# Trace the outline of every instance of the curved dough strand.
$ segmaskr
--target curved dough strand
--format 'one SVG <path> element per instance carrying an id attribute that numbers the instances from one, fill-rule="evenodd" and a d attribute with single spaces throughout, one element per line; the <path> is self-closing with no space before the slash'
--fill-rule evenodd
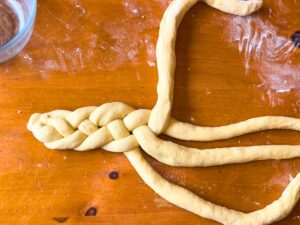
<path id="1" fill-rule="evenodd" d="M 176 64 L 175 46 L 178 26 L 180 25 L 182 19 L 189 9 L 199 1 L 197 0 L 173 0 L 165 12 L 160 24 L 160 27 L 156 50 L 158 74 L 157 94 L 158 96 L 157 101 L 151 113 L 149 122 L 149 126 L 155 134 L 160 134 L 167 128 L 171 114 L 173 100 L 174 84 L 174 76 Z M 262 5 L 262 0 L 251 0 L 247 1 L 241 0 L 204 0 L 204 2 L 222 11 L 231 13 L 237 15 L 247 15 L 259 9 Z"/>
<path id="2" fill-rule="evenodd" d="M 255 12 L 261 8 L 263 4 L 263 0 L 230 0 L 203 0 L 203 2 L 204 2 L 210 6 L 224 12 L 240 16 L 246 16 L 251 14 Z"/>
<path id="3" fill-rule="evenodd" d="M 137 172 L 147 185 L 153 189 L 156 193 L 169 202 L 179 207 L 205 218 L 217 221 L 225 225 L 266 225 L 280 220 L 287 216 L 292 210 L 299 198 L 300 182 L 300 174 L 297 175 L 290 183 L 285 190 L 280 198 L 264 208 L 250 213 L 245 213 L 223 207 L 204 200 L 190 191 L 177 185 L 170 183 L 158 174 L 149 164 L 144 158 L 138 149 L 126 153 L 125 154 Z"/>
<path id="4" fill-rule="evenodd" d="M 171 183 L 166 180 L 158 174 L 144 158 L 138 148 L 135 148 L 130 151 L 125 153 L 125 154 L 138 173 L 148 186 L 154 190 L 155 192 L 168 201 L 173 204 L 196 214 L 200 216 L 220 222 L 226 225 L 262 225 L 277 221 L 289 214 L 292 209 L 299 198 L 300 175 L 293 179 L 280 198 L 263 209 L 249 213 L 245 213 L 230 209 L 217 205 L 205 200 L 186 189 Z M 125 139 L 131 136 L 125 128 L 125 126 L 122 120 L 116 120 L 111 122 L 109 128 L 113 135 L 116 141 Z"/>
<path id="5" fill-rule="evenodd" d="M 142 148 L 146 152 L 157 160 L 167 165 L 179 167 L 204 167 L 247 162 L 259 160 L 276 159 L 288 159 L 298 157 L 300 157 L 300 145 L 267 145 L 259 146 L 237 147 L 233 147 L 209 149 L 200 149 L 185 147 L 172 142 L 159 139 L 147 126 L 142 126 L 133 131 L 135 137 Z"/>

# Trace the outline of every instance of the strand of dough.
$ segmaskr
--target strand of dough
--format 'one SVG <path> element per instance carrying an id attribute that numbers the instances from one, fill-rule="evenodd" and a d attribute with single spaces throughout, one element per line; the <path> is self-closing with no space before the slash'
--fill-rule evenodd
<path id="1" fill-rule="evenodd" d="M 244 147 L 233 147 L 209 149 L 202 149 L 190 148 L 179 145 L 169 141 L 164 141 L 160 139 L 146 126 L 142 126 L 133 131 L 135 137 L 142 148 L 146 152 L 154 158 L 163 163 L 171 166 L 182 167 L 203 167 L 223 165 L 227 164 L 244 163 L 252 161 L 275 159 L 277 160 L 282 159 L 288 159 L 298 157 L 300 157 L 300 145 L 268 145 Z"/>
<path id="2" fill-rule="evenodd" d="M 76 147 L 79 151 L 86 151 L 94 148 L 98 146 L 108 151 L 115 152 L 124 152 L 138 173 L 145 182 L 150 187 L 158 194 L 171 203 L 196 214 L 200 216 L 220 222 L 227 225 L 262 225 L 277 221 L 289 214 L 299 198 L 300 179 L 300 175 L 293 179 L 280 198 L 263 209 L 250 213 L 245 213 L 219 206 L 203 199 L 188 190 L 177 185 L 172 184 L 159 175 L 147 162 L 142 155 L 138 147 L 141 140 L 141 145 L 151 145 L 150 151 L 145 150 L 154 157 L 160 154 L 159 160 L 164 161 L 168 155 L 172 158 L 180 158 L 183 153 L 190 150 L 184 150 L 179 155 L 176 151 L 172 150 L 173 146 L 169 147 L 170 143 L 159 140 L 156 136 L 145 124 L 149 117 L 149 110 L 136 110 L 126 104 L 117 102 L 113 103 L 107 103 L 99 107 L 87 107 L 78 109 L 73 112 L 64 110 L 57 110 L 49 113 L 32 115 L 27 127 L 32 131 L 36 137 L 42 140 L 51 140 L 45 146 L 55 149 L 60 149 Z M 220 150 L 212 150 L 210 154 L 203 154 L 203 159 L 198 158 L 206 165 L 206 161 L 216 157 L 222 165 L 222 157 L 218 157 Z M 237 156 L 228 150 L 228 158 Z M 129 130 L 133 130 L 134 136 L 130 134 Z M 251 151 L 256 151 L 253 146 Z M 208 150 L 197 151 L 198 152 L 203 152 Z M 236 154 L 243 158 L 241 154 Z"/>
<path id="3" fill-rule="evenodd" d="M 296 118 L 287 117 L 281 116 L 265 116 L 253 118 L 240 122 L 228 125 L 221 126 L 217 127 L 207 127 L 199 126 L 188 123 L 178 121 L 172 118 L 171 117 L 170 122 L 167 128 L 163 133 L 167 135 L 174 138 L 189 141 L 213 141 L 232 138 L 234 137 L 256 132 L 260 131 L 276 129 L 286 129 L 291 130 L 300 131 L 300 119 Z"/>
<path id="4" fill-rule="evenodd" d="M 300 181 L 300 173 L 293 179 L 284 191 L 279 199 L 262 209 L 249 213 L 245 213 L 223 207 L 204 200 L 190 191 L 177 185 L 172 184 L 159 175 L 144 158 L 138 149 L 136 150 L 125 153 L 130 162 L 147 185 L 153 189 L 156 193 L 169 202 L 179 207 L 205 218 L 217 221 L 225 225 L 265 225 L 273 223 L 282 219 L 289 215 L 299 199 Z"/>
<path id="5" fill-rule="evenodd" d="M 158 97 L 157 101 L 152 111 L 149 122 L 149 126 L 155 133 L 160 134 L 167 128 L 171 114 L 173 100 L 174 84 L 174 76 L 176 65 L 175 43 L 176 43 L 177 30 L 180 24 L 182 19 L 189 9 L 200 0 L 173 0 L 165 12 L 160 24 L 160 28 L 156 51 L 157 58 L 158 78 L 157 93 Z M 207 4 L 222 11 L 236 15 L 245 16 L 250 14 L 258 10 L 262 6 L 263 2 L 262 0 L 252 0 L 248 1 L 240 0 L 202 0 Z"/>

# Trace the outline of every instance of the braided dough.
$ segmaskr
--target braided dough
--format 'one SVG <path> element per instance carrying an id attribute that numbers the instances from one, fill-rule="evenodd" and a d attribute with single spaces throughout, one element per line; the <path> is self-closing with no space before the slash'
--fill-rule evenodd
<path id="1" fill-rule="evenodd" d="M 212 166 L 269 159 L 285 159 L 300 157 L 300 146 L 278 145 L 221 148 L 215 149 L 200 149 L 189 148 L 159 139 L 157 135 L 162 133 L 181 140 L 206 141 L 225 139 L 248 133 L 271 129 L 285 129 L 300 130 L 300 119 L 285 117 L 268 116 L 250 119 L 239 123 L 217 127 L 203 127 L 181 122 L 171 118 L 171 112 L 173 96 L 175 61 L 175 51 L 176 31 L 184 15 L 199 0 L 173 0 L 165 13 L 161 23 L 157 48 L 157 55 L 159 79 L 157 88 L 158 100 L 153 110 L 139 109 L 137 110 L 121 102 L 106 103 L 98 107 L 91 106 L 78 109 L 74 111 L 58 110 L 43 114 L 37 113 L 32 115 L 28 123 L 28 128 L 38 140 L 42 142 L 48 149 L 73 149 L 79 151 L 84 151 L 101 148 L 111 152 L 123 152 L 127 157 L 142 179 L 158 194 L 171 203 L 205 218 L 214 220 L 226 225 L 262 225 L 269 224 L 282 219 L 290 213 L 299 199 L 300 181 L 300 173 L 292 180 L 279 199 L 263 209 L 248 213 L 241 212 L 213 204 L 203 199 L 184 188 L 169 182 L 159 175 L 148 163 L 141 154 L 139 147 L 160 162 L 173 166 L 185 166 L 189 167 L 202 166 Z M 256 12 L 262 5 L 262 0 L 202 0 L 209 5 L 225 12 L 243 16 Z"/>

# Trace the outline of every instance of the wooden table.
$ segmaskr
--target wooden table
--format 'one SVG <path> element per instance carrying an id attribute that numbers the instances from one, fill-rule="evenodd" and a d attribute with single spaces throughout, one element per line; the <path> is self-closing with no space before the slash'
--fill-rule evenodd
<path id="1" fill-rule="evenodd" d="M 26 130 L 26 123 L 33 112 L 45 112 L 56 109 L 75 109 L 82 106 L 99 105 L 106 102 L 121 101 L 138 108 L 151 108 L 155 104 L 157 75 L 155 57 L 155 47 L 160 19 L 170 0 L 147 1 L 143 0 L 45 0 L 39 2 L 35 29 L 31 41 L 22 53 L 10 61 L 0 65 L 0 118 L 1 122 L 0 137 L 0 225 L 53 225 L 61 223 L 81 225 L 101 224 L 140 225 L 169 224 L 212 225 L 217 223 L 201 218 L 167 203 L 142 182 L 123 154 L 112 154 L 100 150 L 81 153 L 70 151 L 49 151 Z M 300 49 L 291 47 L 290 36 L 299 28 L 300 3 L 292 0 L 265 0 L 265 8 L 255 15 L 245 18 L 236 17 L 219 12 L 200 3 L 189 12 L 180 26 L 177 45 L 177 62 L 175 96 L 173 115 L 179 120 L 212 126 L 223 125 L 262 115 L 279 115 L 299 117 L 300 109 Z M 293 176 L 300 172 L 300 160 L 266 161 L 206 168 L 170 168 L 146 156 L 156 170 L 170 181 L 188 188 L 202 197 L 215 203 L 246 212 L 260 209 L 278 198 Z M 243 146 L 263 144 L 299 144 L 300 133 L 289 131 L 266 131 L 222 141 L 206 143 L 184 143 L 185 145 L 206 148 L 224 146 Z M 290 216 L 277 224 L 286 225 L 300 224 L 300 203 Z M 118 179 L 110 179 L 109 175 L 113 170 L 119 174 Z"/>

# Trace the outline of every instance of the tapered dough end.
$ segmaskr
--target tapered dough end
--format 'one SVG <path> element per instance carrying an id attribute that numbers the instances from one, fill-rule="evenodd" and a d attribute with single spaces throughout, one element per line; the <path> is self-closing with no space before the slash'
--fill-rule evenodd
<path id="1" fill-rule="evenodd" d="M 34 126 L 39 120 L 39 118 L 40 118 L 42 114 L 38 113 L 36 113 L 32 115 L 31 116 L 27 124 L 27 129 L 30 131 L 32 131 Z"/>
<path id="2" fill-rule="evenodd" d="M 171 109 L 172 103 L 169 101 L 160 101 L 160 98 L 157 103 L 151 112 L 150 118 L 148 124 L 148 125 L 153 132 L 158 135 L 162 134 L 166 129 L 168 127 L 171 115 Z"/>
<path id="3" fill-rule="evenodd" d="M 210 6 L 224 12 L 240 16 L 246 16 L 251 14 L 257 11 L 261 8 L 263 4 L 263 0 L 203 0 L 203 2 L 204 2 Z"/>

